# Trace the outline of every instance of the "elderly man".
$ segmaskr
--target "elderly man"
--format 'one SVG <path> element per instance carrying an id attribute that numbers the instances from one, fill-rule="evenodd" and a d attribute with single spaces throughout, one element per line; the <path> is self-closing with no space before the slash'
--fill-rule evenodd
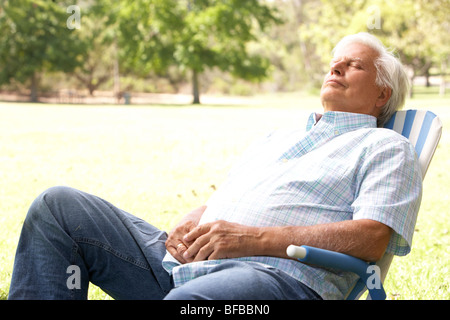
<path id="1" fill-rule="evenodd" d="M 323 114 L 312 114 L 306 130 L 274 132 L 251 147 L 230 173 L 227 179 L 205 205 L 187 214 L 168 234 L 94 196 L 66 187 L 51 188 L 39 196 L 32 205 L 26 218 L 17 251 L 9 299 L 86 299 L 89 280 L 115 298 L 134 299 L 341 299 L 356 281 L 355 275 L 303 264 L 288 257 L 285 249 L 291 244 L 313 246 L 345 253 L 369 261 L 377 261 L 387 252 L 402 256 L 409 252 L 421 195 L 421 174 L 413 148 L 406 139 L 390 130 L 379 128 L 404 102 L 407 86 L 407 78 L 399 61 L 374 37 L 366 33 L 345 37 L 337 46 L 321 91 Z M 71 270 L 79 270 L 79 283 L 71 283 Z"/>

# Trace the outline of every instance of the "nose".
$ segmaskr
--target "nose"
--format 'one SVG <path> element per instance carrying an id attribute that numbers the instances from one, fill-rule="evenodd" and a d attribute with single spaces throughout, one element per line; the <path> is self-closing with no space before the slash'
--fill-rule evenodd
<path id="1" fill-rule="evenodd" d="M 340 61 L 332 63 L 330 67 L 330 71 L 331 75 L 334 75 L 343 76 L 345 72 L 345 69 L 342 61 Z"/>

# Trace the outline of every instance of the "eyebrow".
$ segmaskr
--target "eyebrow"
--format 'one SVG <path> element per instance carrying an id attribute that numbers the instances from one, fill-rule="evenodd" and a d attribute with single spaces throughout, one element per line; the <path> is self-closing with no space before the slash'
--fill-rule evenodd
<path id="1" fill-rule="evenodd" d="M 343 56 L 339 57 L 335 57 L 330 61 L 332 62 L 336 62 L 342 60 L 349 62 L 359 62 L 363 64 L 365 64 L 363 60 L 362 59 L 357 57 L 352 57 Z"/>

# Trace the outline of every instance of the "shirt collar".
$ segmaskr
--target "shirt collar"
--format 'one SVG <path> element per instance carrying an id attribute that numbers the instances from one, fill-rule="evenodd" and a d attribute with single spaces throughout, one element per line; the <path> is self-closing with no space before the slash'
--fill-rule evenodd
<path id="1" fill-rule="evenodd" d="M 362 114 L 358 113 L 353 113 L 333 111 L 327 111 L 323 115 L 316 113 L 312 113 L 309 118 L 307 124 L 306 130 L 308 131 L 315 127 L 321 128 L 323 130 L 332 130 L 335 135 L 341 134 L 355 130 L 363 128 L 377 128 L 377 118 L 371 115 Z"/>

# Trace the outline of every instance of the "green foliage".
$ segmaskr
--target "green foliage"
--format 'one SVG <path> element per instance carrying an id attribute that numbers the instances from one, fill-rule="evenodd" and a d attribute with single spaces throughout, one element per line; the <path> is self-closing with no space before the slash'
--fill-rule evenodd
<path id="1" fill-rule="evenodd" d="M 161 72 L 166 70 L 169 65 L 175 64 L 182 69 L 202 72 L 207 68 L 217 67 L 224 71 L 228 71 L 240 77 L 249 79 L 263 77 L 268 67 L 268 61 L 259 56 L 250 56 L 245 45 L 256 39 L 254 34 L 255 26 L 263 30 L 271 23 L 278 21 L 274 14 L 273 10 L 256 0 L 246 1 L 238 1 L 234 0 L 218 1 L 136 0 L 137 1 L 122 0 L 112 4 L 108 1 L 100 1 L 94 6 L 97 12 L 108 15 L 106 26 L 113 28 L 121 54 L 121 62 L 122 68 L 141 72 L 145 74 L 151 71 Z"/>
<path id="2" fill-rule="evenodd" d="M 217 67 L 224 71 L 228 71 L 237 76 L 247 79 L 259 79 L 265 76 L 269 64 L 267 60 L 257 55 L 250 55 L 246 45 L 251 41 L 255 41 L 255 24 L 263 31 L 268 24 L 278 21 L 273 12 L 266 6 L 255 0 L 249 1 L 242 1 L 231 0 L 227 1 L 189 1 L 186 8 L 181 9 L 184 24 L 182 28 L 176 35 L 177 40 L 175 48 L 174 58 L 180 66 L 201 72 L 207 67 Z"/>
<path id="3" fill-rule="evenodd" d="M 172 11 L 171 8 L 175 8 L 176 1 L 172 0 L 138 0 L 134 1 L 119 1 L 115 5 L 119 7 L 114 11 L 115 17 L 110 20 L 114 22 L 113 31 L 118 43 L 119 59 L 122 70 L 127 71 L 131 71 L 139 75 L 145 76 L 152 71 L 157 73 L 161 73 L 167 70 L 172 61 L 172 53 L 174 45 L 174 40 L 171 33 L 173 29 L 178 29 L 182 26 L 179 21 L 175 16 L 176 10 Z M 104 12 L 108 13 L 112 4 L 108 0 Z"/>
<path id="4" fill-rule="evenodd" d="M 69 16 L 66 11 L 67 6 L 59 5 L 50 1 L 28 0 L 12 0 L 3 2 L 0 13 L 0 84 L 7 83 L 12 79 L 23 83 L 40 72 L 47 71 L 57 71 L 70 72 L 80 65 L 84 46 L 77 38 L 76 29 L 71 30 L 67 28 L 66 23 Z"/>
<path id="5" fill-rule="evenodd" d="M 83 74 L 93 73 L 93 61 L 101 61 L 102 52 L 112 53 L 112 59 L 118 59 L 121 73 L 130 73 L 144 78 L 150 74 L 168 75 L 170 66 L 176 66 L 181 73 L 192 71 L 197 75 L 208 69 L 215 68 L 228 72 L 237 77 L 249 80 L 260 80 L 266 77 L 270 64 L 268 59 L 259 54 L 252 54 L 248 49 L 248 44 L 256 40 L 255 30 L 264 30 L 272 24 L 279 21 L 275 16 L 275 11 L 257 0 L 245 1 L 228 0 L 224 1 L 214 1 L 142 0 L 132 1 L 128 0 L 112 1 L 99 0 L 84 9 L 84 26 L 88 26 L 87 30 L 81 31 L 82 37 L 89 45 L 87 63 L 88 67 L 80 68 Z"/>
<path id="6" fill-rule="evenodd" d="M 342 1 L 324 0 L 109 0 L 84 1 L 8 0 L 1 3 L 0 14 L 0 85 L 13 81 L 28 84 L 55 71 L 64 72 L 77 79 L 92 92 L 102 85 L 116 85 L 120 75 L 130 78 L 166 78 L 175 88 L 191 74 L 193 84 L 198 83 L 200 74 L 217 70 L 216 77 L 226 73 L 246 81 L 266 81 L 265 90 L 292 90 L 316 88 L 320 86 L 327 68 L 333 46 L 345 35 L 362 31 L 374 33 L 397 52 L 404 63 L 410 67 L 412 75 L 442 75 L 443 81 L 450 65 L 450 0 L 346 0 Z M 66 10 L 72 3 L 81 7 L 81 29 L 67 29 L 66 22 L 70 15 Z M 372 27 L 367 23 L 375 17 L 379 19 L 380 26 Z"/>

